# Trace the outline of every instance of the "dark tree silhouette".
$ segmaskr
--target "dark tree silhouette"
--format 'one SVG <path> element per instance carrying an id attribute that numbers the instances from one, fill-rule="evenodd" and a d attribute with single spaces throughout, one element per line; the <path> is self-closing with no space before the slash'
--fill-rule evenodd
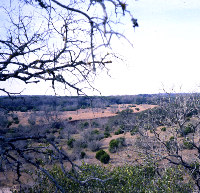
<path id="1" fill-rule="evenodd" d="M 137 21 L 127 9 L 127 5 L 119 0 L 112 0 L 100 1 L 96 0 L 88 1 L 69 1 L 69 2 L 53 0 L 48 1 L 38 0 L 34 1 L 30 0 L 16 1 L 0 7 L 5 19 L 2 23 L 3 31 L 0 37 L 0 81 L 3 82 L 13 79 L 14 81 L 17 79 L 27 84 L 32 83 L 37 83 L 42 80 L 47 81 L 51 81 L 54 90 L 56 82 L 61 83 L 68 89 L 71 88 L 76 90 L 78 94 L 83 94 L 82 83 L 87 83 L 91 88 L 91 82 L 95 76 L 97 70 L 106 68 L 106 64 L 111 63 L 114 56 L 112 49 L 112 40 L 116 42 L 116 37 L 126 39 L 122 32 L 122 26 L 120 21 L 121 17 L 125 17 L 131 21 L 134 28 L 138 26 Z M 10 93 L 5 87 L 0 89 L 8 94 Z"/>

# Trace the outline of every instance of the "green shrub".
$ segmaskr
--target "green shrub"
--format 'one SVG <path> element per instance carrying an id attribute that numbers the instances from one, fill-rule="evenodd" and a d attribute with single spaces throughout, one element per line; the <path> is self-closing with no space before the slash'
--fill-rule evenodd
<path id="1" fill-rule="evenodd" d="M 72 120 L 72 117 L 69 117 L 68 120 Z"/>
<path id="2" fill-rule="evenodd" d="M 46 149 L 46 153 L 51 154 L 53 154 L 53 150 L 49 149 Z"/>
<path id="3" fill-rule="evenodd" d="M 134 127 L 130 132 L 131 135 L 135 135 L 138 131 L 138 127 L 136 126 L 134 126 Z"/>
<path id="4" fill-rule="evenodd" d="M 58 121 L 52 123 L 52 128 L 57 129 L 61 129 L 59 128 L 63 127 L 63 123 Z"/>
<path id="5" fill-rule="evenodd" d="M 80 159 L 83 159 L 86 155 L 86 153 L 82 151 L 80 155 Z"/>
<path id="6" fill-rule="evenodd" d="M 75 141 L 76 140 L 72 138 L 67 141 L 67 145 L 71 148 L 73 148 L 73 146 Z"/>
<path id="7" fill-rule="evenodd" d="M 160 129 L 162 130 L 160 131 L 166 131 L 166 127 L 164 127 Z"/>
<path id="8" fill-rule="evenodd" d="M 44 161 L 40 158 L 36 158 L 35 160 L 36 164 L 43 166 L 45 165 Z"/>
<path id="9" fill-rule="evenodd" d="M 87 121 L 82 123 L 81 124 L 81 128 L 85 128 L 89 127 L 89 123 Z"/>
<path id="10" fill-rule="evenodd" d="M 174 136 L 171 136 L 168 141 L 165 142 L 166 146 L 168 150 L 174 150 L 176 148 L 177 144 L 177 139 L 176 141 Z"/>
<path id="11" fill-rule="evenodd" d="M 182 132 L 183 137 L 184 136 L 190 134 L 188 133 L 193 133 L 194 131 L 194 129 L 193 129 L 191 124 L 190 123 L 187 127 L 186 126 Z"/>
<path id="12" fill-rule="evenodd" d="M 116 130 L 114 134 L 117 135 L 125 133 L 124 132 L 120 127 L 117 131 Z"/>
<path id="13" fill-rule="evenodd" d="M 125 125 L 120 125 L 120 129 L 123 130 L 125 129 Z"/>
<path id="14" fill-rule="evenodd" d="M 140 109 L 139 108 L 135 108 L 135 110 L 139 111 Z"/>
<path id="15" fill-rule="evenodd" d="M 119 148 L 123 146 L 125 146 L 125 138 L 119 137 L 121 138 L 113 139 L 111 140 L 109 144 L 109 150 L 111 153 L 115 153 L 117 150 Z"/>
<path id="16" fill-rule="evenodd" d="M 18 117 L 13 117 L 13 120 L 15 124 L 19 124 L 19 120 Z"/>
<path id="17" fill-rule="evenodd" d="M 112 139 L 109 143 L 109 151 L 112 153 L 116 152 L 118 147 L 119 142 L 115 139 Z"/>
<path id="18" fill-rule="evenodd" d="M 107 125 L 105 128 L 105 131 L 110 131 L 109 127 Z"/>
<path id="19" fill-rule="evenodd" d="M 95 158 L 96 156 L 96 160 L 97 159 L 101 161 L 102 163 L 107 164 L 109 162 L 110 158 L 109 154 L 103 150 L 99 150 L 96 154 Z"/>
<path id="20" fill-rule="evenodd" d="M 100 160 L 101 156 L 105 154 L 106 152 L 105 151 L 101 149 L 102 150 L 100 150 L 97 152 L 95 158 L 96 156 L 96 159 Z"/>
<path id="21" fill-rule="evenodd" d="M 186 149 L 191 149 L 189 150 L 193 149 L 193 147 L 192 143 L 188 141 L 185 139 L 183 141 L 183 147 Z"/>
<path id="22" fill-rule="evenodd" d="M 12 121 L 8 121 L 7 124 L 7 128 L 9 128 L 12 124 L 13 122 Z"/>
<path id="23" fill-rule="evenodd" d="M 104 138 L 107 138 L 111 136 L 109 132 L 107 131 L 105 131 L 104 134 Z"/>
<path id="24" fill-rule="evenodd" d="M 91 125 L 93 126 L 91 127 L 98 127 L 99 125 L 97 122 L 93 121 Z"/>
<path id="25" fill-rule="evenodd" d="M 124 117 L 128 115 L 133 113 L 133 109 L 124 109 L 126 110 L 122 110 L 119 114 Z"/>
<path id="26" fill-rule="evenodd" d="M 96 135 L 94 134 L 98 135 L 100 133 L 99 130 L 96 129 L 92 131 L 91 134 Z"/>
<path id="27" fill-rule="evenodd" d="M 110 158 L 109 154 L 106 153 L 104 154 L 100 157 L 100 161 L 105 164 L 107 164 L 109 162 Z"/>

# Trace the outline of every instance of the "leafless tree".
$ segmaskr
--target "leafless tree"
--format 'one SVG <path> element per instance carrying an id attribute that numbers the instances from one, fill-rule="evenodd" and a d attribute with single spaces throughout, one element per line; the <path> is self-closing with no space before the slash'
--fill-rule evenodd
<path id="1" fill-rule="evenodd" d="M 200 111 L 199 94 L 191 94 L 167 94 L 160 97 L 158 101 L 159 106 L 155 109 L 149 110 L 145 112 L 142 116 L 143 128 L 142 127 L 140 134 L 146 139 L 142 142 L 147 145 L 146 153 L 154 157 L 154 160 L 157 160 L 159 164 L 161 161 L 166 160 L 168 164 L 183 166 L 188 172 L 191 176 L 195 182 L 200 191 L 200 170 L 199 166 L 200 158 L 200 145 L 199 141 L 200 121 Z"/>
<path id="2" fill-rule="evenodd" d="M 4 27 L 0 37 L 0 81 L 4 82 L 11 79 L 15 80 L 19 80 L 27 84 L 32 83 L 37 83 L 42 80 L 47 81 L 51 81 L 54 90 L 56 82 L 64 85 L 66 89 L 72 88 L 76 90 L 78 94 L 83 94 L 83 82 L 87 83 L 91 87 L 91 82 L 99 69 L 105 69 L 107 64 L 111 63 L 113 57 L 112 42 L 121 37 L 126 38 L 122 33 L 120 21 L 122 15 L 132 20 L 133 26 L 138 27 L 137 20 L 133 18 L 131 14 L 127 9 L 127 5 L 119 0 L 110 0 L 102 1 L 94 0 L 85 2 L 80 0 L 67 2 L 54 0 L 47 1 L 43 0 L 37 0 L 36 2 L 29 0 L 19 1 L 17 0 L 3 7 L 1 5 L 1 10 L 5 19 L 1 27 Z M 5 88 L 1 88 L 1 91 L 12 94 Z"/>
<path id="3" fill-rule="evenodd" d="M 9 81 L 20 81 L 25 84 L 36 83 L 43 81 L 50 81 L 55 92 L 59 83 L 63 85 L 65 89 L 74 89 L 78 95 L 84 93 L 85 82 L 92 88 L 91 82 L 99 70 L 106 69 L 106 65 L 110 63 L 115 56 L 112 50 L 113 42 L 122 37 L 128 41 L 122 32 L 122 16 L 131 23 L 130 27 L 138 27 L 137 21 L 131 14 L 127 8 L 127 4 L 119 0 L 92 0 L 88 1 L 76 0 L 65 1 L 57 0 L 16 0 L 0 3 L 1 16 L 3 19 L 0 26 L 1 30 L 0 39 L 0 82 L 5 83 Z M 20 184 L 20 179 L 24 165 L 29 164 L 42 171 L 55 185 L 61 192 L 65 192 L 59 184 L 51 175 L 43 164 L 45 156 L 49 156 L 61 166 L 63 172 L 67 177 L 72 178 L 65 169 L 64 162 L 69 162 L 72 168 L 79 168 L 69 158 L 67 154 L 60 148 L 58 148 L 54 135 L 45 133 L 42 129 L 32 135 L 29 131 L 19 133 L 16 129 L 16 133 L 8 136 L 5 128 L 1 127 L 0 138 L 0 166 L 1 172 L 6 172 L 8 167 L 17 173 L 17 180 Z M 1 87 L 0 90 L 10 95 L 17 94 L 10 91 L 5 87 Z M 86 180 L 77 182 L 83 185 L 94 178 L 92 177 Z M 100 178 L 95 180 L 103 181 Z M 74 177 L 73 180 L 78 181 Z"/>

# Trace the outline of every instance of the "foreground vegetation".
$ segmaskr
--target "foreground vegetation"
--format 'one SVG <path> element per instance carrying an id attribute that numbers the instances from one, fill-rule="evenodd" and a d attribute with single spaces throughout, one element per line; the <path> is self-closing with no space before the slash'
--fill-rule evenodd
<path id="1" fill-rule="evenodd" d="M 138 193 L 147 192 L 169 193 L 180 192 L 192 192 L 193 188 L 192 182 L 188 179 L 184 182 L 184 171 L 181 167 L 177 167 L 169 168 L 158 173 L 157 167 L 153 164 L 149 163 L 145 165 L 137 166 L 128 166 L 128 165 L 112 168 L 94 165 L 85 164 L 83 163 L 80 168 L 80 171 L 76 173 L 76 172 L 72 170 L 68 173 L 77 181 L 70 179 L 62 172 L 62 169 L 56 166 L 50 171 L 53 177 L 57 180 L 58 184 L 62 187 L 64 193 L 65 192 L 125 192 L 123 193 L 132 192 Z M 41 173 L 37 173 L 38 177 L 36 180 L 36 185 L 31 188 L 28 188 L 23 191 L 28 192 L 42 192 L 46 193 L 51 192 L 57 192 L 57 188 L 52 184 L 48 178 Z M 79 182 L 86 182 L 84 185 Z"/>

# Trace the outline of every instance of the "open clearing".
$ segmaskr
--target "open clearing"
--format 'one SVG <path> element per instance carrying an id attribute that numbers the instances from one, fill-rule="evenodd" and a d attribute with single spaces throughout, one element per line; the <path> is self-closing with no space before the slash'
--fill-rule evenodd
<path id="1" fill-rule="evenodd" d="M 133 110 L 134 113 L 136 113 L 149 109 L 156 107 L 156 105 L 144 104 L 139 105 L 125 104 L 121 104 L 117 105 L 112 105 L 103 109 L 101 108 L 93 108 L 79 109 L 75 111 L 53 112 L 45 112 L 37 111 L 33 113 L 35 114 L 37 123 L 39 124 L 40 120 L 43 119 L 50 114 L 58 119 L 62 120 L 69 120 L 70 116 L 71 117 L 71 121 L 80 120 L 92 119 L 99 118 L 116 116 L 118 112 L 120 112 L 128 108 Z M 28 120 L 31 114 L 33 114 L 32 110 L 28 112 L 15 112 L 19 119 L 19 124 L 24 125 L 29 125 Z"/>

